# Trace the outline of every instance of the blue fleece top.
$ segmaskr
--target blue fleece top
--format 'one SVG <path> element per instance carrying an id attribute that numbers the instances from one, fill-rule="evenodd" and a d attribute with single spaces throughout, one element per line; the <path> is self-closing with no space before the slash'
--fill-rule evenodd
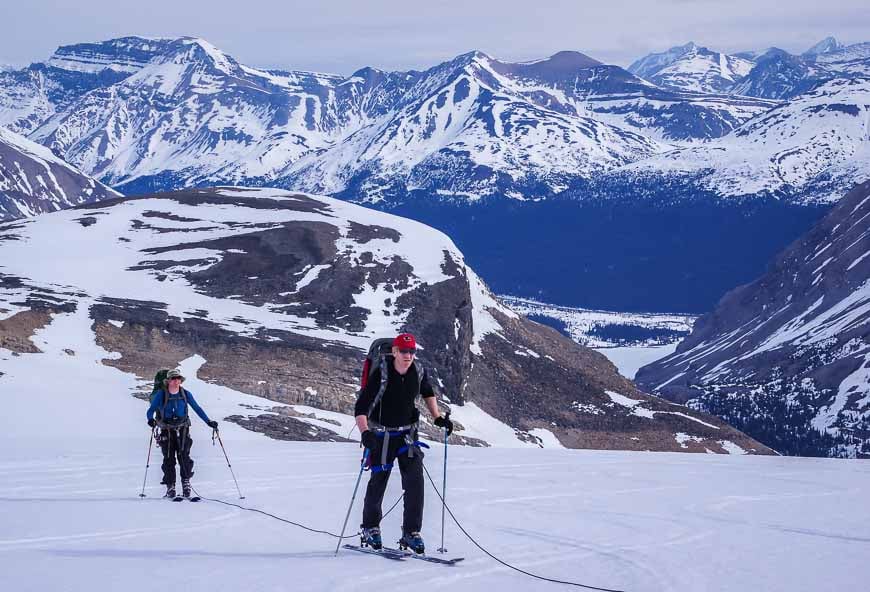
<path id="1" fill-rule="evenodd" d="M 188 414 L 187 407 L 180 391 L 174 395 L 170 394 L 164 410 L 164 415 L 163 420 L 171 423 L 174 420 L 186 418 Z M 157 410 L 163 408 L 164 398 L 167 394 L 164 390 L 160 390 L 155 395 L 152 403 L 148 409 L 146 415 L 148 420 L 151 420 Z M 190 391 L 185 390 L 187 401 L 197 414 L 207 424 L 210 420 L 207 415 L 197 403 L 193 395 Z"/>

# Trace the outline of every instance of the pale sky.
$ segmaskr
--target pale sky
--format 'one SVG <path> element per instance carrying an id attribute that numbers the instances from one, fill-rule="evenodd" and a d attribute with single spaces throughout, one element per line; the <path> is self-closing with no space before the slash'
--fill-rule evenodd
<path id="1" fill-rule="evenodd" d="M 579 0 L 313 0 L 147 0 L 130 3 L 119 0 L 28 0 L 4 2 L 0 10 L 0 62 L 20 66 L 47 59 L 57 46 L 134 35 L 158 37 L 200 36 L 246 65 L 348 74 L 366 65 L 388 70 L 424 69 L 476 48 L 506 62 L 540 59 L 562 50 L 577 50 L 604 62 L 625 66 L 645 55 L 692 41 L 718 51 L 761 50 L 773 45 L 798 54 L 830 34 L 847 44 L 870 40 L 870 12 L 866 0 L 610 0 L 598 3 Z"/>

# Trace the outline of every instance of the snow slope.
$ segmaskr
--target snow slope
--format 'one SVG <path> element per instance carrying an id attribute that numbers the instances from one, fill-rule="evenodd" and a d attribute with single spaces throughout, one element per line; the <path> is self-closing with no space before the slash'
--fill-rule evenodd
<path id="1" fill-rule="evenodd" d="M 453 569 L 409 560 L 401 563 L 345 552 L 334 557 L 336 538 L 311 533 L 269 517 L 213 501 L 175 504 L 160 499 L 159 454 L 152 453 L 144 499 L 140 499 L 148 441 L 143 402 L 125 396 L 131 377 L 101 364 L 79 364 L 78 355 L 98 359 L 106 353 L 70 336 L 69 326 L 59 322 L 33 338 L 47 353 L 6 358 L 0 386 L 22 404 L 7 404 L 0 420 L 0 564 L 5 588 L 26 592 L 50 590 L 89 591 L 95 587 L 132 592 L 150 592 L 164 583 L 190 592 L 256 590 L 358 591 L 361 587 L 407 587 L 410 581 L 429 590 L 474 591 L 493 586 L 505 591 L 558 590 L 558 585 L 530 578 L 498 564 L 475 547 L 448 518 L 444 541 L 449 557 L 466 557 Z M 870 522 L 865 493 L 870 486 L 870 468 L 864 463 L 795 458 L 450 447 L 447 501 L 462 526 L 485 548 L 513 566 L 547 577 L 630 592 L 734 591 L 809 592 L 850 588 L 863 576 L 870 539 Z M 222 438 L 245 499 L 240 500 L 220 448 L 210 446 L 207 428 L 196 419 L 193 427 L 194 485 L 200 495 L 258 509 L 319 530 L 339 532 L 357 476 L 360 451 L 355 444 L 277 442 L 222 422 Z M 195 380 L 193 360 L 188 385 L 208 412 L 217 417 L 238 394 Z M 427 483 L 423 534 L 432 555 L 441 543 L 440 508 L 434 489 Z M 434 443 L 425 464 L 439 489 L 442 477 L 442 448 Z M 399 535 L 400 509 L 382 521 L 387 542 Z M 385 495 L 385 511 L 399 498 L 401 491 L 395 475 Z M 358 494 L 347 529 L 355 533 L 362 509 Z M 66 354 L 62 347 L 76 348 L 77 357 Z"/>
<path id="2" fill-rule="evenodd" d="M 54 155 L 46 148 L 0 126 L 0 221 L 62 209 L 85 203 L 110 198 L 120 197 L 120 194 L 85 175 Z"/>

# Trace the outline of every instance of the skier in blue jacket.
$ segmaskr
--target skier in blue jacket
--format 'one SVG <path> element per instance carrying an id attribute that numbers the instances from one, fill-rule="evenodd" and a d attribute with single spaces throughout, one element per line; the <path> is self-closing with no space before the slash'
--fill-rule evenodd
<path id="1" fill-rule="evenodd" d="M 185 377 L 176 369 L 168 372 L 164 384 L 164 388 L 155 394 L 146 414 L 148 426 L 160 428 L 158 439 L 164 457 L 162 468 L 164 477 L 163 482 L 167 486 L 166 497 L 176 498 L 176 457 L 180 467 L 183 497 L 190 497 L 191 493 L 190 479 L 193 475 L 193 461 L 190 456 L 192 441 L 190 437 L 190 421 L 188 413 L 188 404 L 211 429 L 217 429 L 217 421 L 211 420 L 195 400 L 192 393 L 180 387 Z M 160 410 L 158 418 L 154 415 Z"/>

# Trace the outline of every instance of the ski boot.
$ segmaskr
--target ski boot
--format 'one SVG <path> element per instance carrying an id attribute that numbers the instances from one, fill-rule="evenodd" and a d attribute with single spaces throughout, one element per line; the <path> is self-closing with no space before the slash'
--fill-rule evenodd
<path id="1" fill-rule="evenodd" d="M 382 539 L 380 529 L 377 527 L 373 527 L 369 528 L 363 528 L 361 532 L 361 538 L 360 547 L 371 547 L 372 549 L 379 550 L 382 548 Z"/>
<path id="2" fill-rule="evenodd" d="M 165 498 L 174 499 L 176 496 L 176 492 L 175 485 L 174 483 L 172 484 L 167 484 L 167 490 L 164 496 Z"/>
<path id="3" fill-rule="evenodd" d="M 191 498 L 191 485 L 189 479 L 183 479 L 182 482 L 182 493 L 183 497 L 187 498 Z"/>
<path id="4" fill-rule="evenodd" d="M 417 554 L 423 554 L 425 550 L 424 542 L 419 532 L 412 532 L 410 533 L 405 533 L 398 541 L 399 548 L 403 550 L 410 550 Z"/>

